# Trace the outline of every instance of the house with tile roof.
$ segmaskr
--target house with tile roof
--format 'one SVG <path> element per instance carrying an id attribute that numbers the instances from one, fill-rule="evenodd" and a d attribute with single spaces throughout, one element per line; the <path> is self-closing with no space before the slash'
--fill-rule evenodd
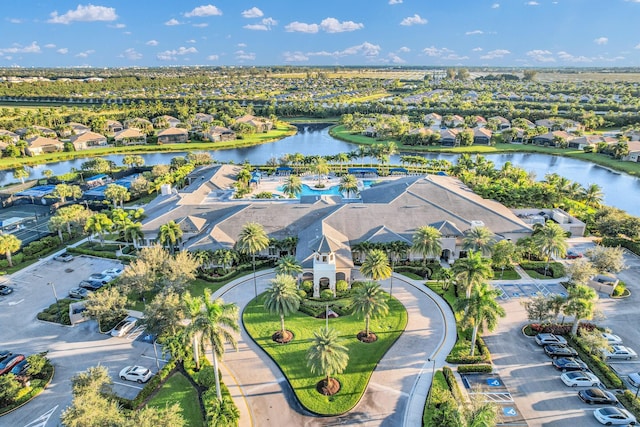
<path id="1" fill-rule="evenodd" d="M 141 145 L 146 144 L 146 134 L 135 128 L 128 128 L 116 132 L 114 136 L 114 140 L 117 144 L 122 145 Z"/>
<path id="2" fill-rule="evenodd" d="M 172 116 L 168 115 L 163 115 L 158 117 L 157 117 L 152 120 L 154 126 L 159 127 L 164 127 L 159 125 L 166 123 L 169 127 L 174 128 L 180 124 L 182 124 L 180 120 Z"/>
<path id="3" fill-rule="evenodd" d="M 18 142 L 20 138 L 21 137 L 17 134 L 8 130 L 0 129 L 0 136 L 3 139 L 11 140 L 14 144 Z"/>
<path id="4" fill-rule="evenodd" d="M 123 130 L 124 128 L 123 124 L 119 121 L 115 120 L 110 120 L 110 119 L 106 121 L 107 134 L 114 134 Z"/>
<path id="5" fill-rule="evenodd" d="M 640 162 L 640 141 L 629 141 L 628 143 L 629 151 L 627 155 L 622 158 L 623 161 L 638 162 Z"/>
<path id="6" fill-rule="evenodd" d="M 161 131 L 157 134 L 158 144 L 182 143 L 186 143 L 188 140 L 188 130 L 181 128 L 175 128 L 171 127 Z"/>
<path id="7" fill-rule="evenodd" d="M 64 143 L 56 139 L 41 136 L 37 136 L 27 140 L 27 146 L 25 149 L 25 153 L 30 156 L 34 156 L 46 153 L 61 151 L 63 151 L 64 147 Z"/>
<path id="8" fill-rule="evenodd" d="M 459 133 L 459 129 L 442 129 L 440 132 L 440 140 L 441 146 L 452 147 L 460 145 L 460 141 L 458 135 Z"/>
<path id="9" fill-rule="evenodd" d="M 104 135 L 89 131 L 79 134 L 73 135 L 70 139 L 70 141 L 73 145 L 76 151 L 78 151 L 102 147 L 109 146 L 107 139 Z"/>
<path id="10" fill-rule="evenodd" d="M 258 117 L 248 114 L 243 116 L 235 118 L 235 123 L 244 123 L 253 126 L 257 132 L 266 132 L 270 131 L 273 127 L 273 122 L 263 117 Z"/>
<path id="11" fill-rule="evenodd" d="M 472 129 L 473 133 L 473 145 L 490 145 L 491 143 L 492 132 L 489 129 L 481 127 L 477 127 Z"/>

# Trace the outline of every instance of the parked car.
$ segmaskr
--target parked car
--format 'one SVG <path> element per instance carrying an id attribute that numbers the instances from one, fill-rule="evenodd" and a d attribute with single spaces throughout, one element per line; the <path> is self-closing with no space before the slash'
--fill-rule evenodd
<path id="1" fill-rule="evenodd" d="M 138 383 L 145 383 L 150 379 L 153 374 L 150 370 L 141 366 L 127 366 L 121 370 L 119 375 L 122 380 L 134 381 Z"/>
<path id="2" fill-rule="evenodd" d="M 618 400 L 613 393 L 599 388 L 587 388 L 589 389 L 579 391 L 578 395 L 585 403 L 592 404 L 609 404 L 616 405 L 618 404 Z"/>
<path id="3" fill-rule="evenodd" d="M 17 376 L 18 375 L 23 375 L 29 367 L 30 365 L 27 360 L 26 358 L 15 365 L 14 365 L 10 372 L 11 373 Z"/>
<path id="4" fill-rule="evenodd" d="M 14 366 L 20 362 L 25 359 L 25 356 L 21 354 L 15 354 L 17 355 L 12 355 L 0 362 L 0 375 L 2 375 L 10 371 Z"/>
<path id="5" fill-rule="evenodd" d="M 102 274 L 105 275 L 113 277 L 111 278 L 116 278 L 120 276 L 123 272 L 124 271 L 123 268 L 115 267 L 103 271 Z"/>
<path id="6" fill-rule="evenodd" d="M 629 360 L 637 357 L 637 353 L 635 351 L 628 347 L 620 345 L 612 345 L 610 350 L 606 349 L 602 350 L 602 355 L 604 359 L 624 359 Z"/>
<path id="7" fill-rule="evenodd" d="M 111 335 L 115 337 L 121 337 L 125 335 L 134 328 L 136 324 L 138 319 L 133 317 L 127 317 L 116 325 L 111 331 Z"/>
<path id="8" fill-rule="evenodd" d="M 64 262 L 69 262 L 74 259 L 73 255 L 70 254 L 66 252 L 64 252 L 60 254 L 53 257 L 54 260 Z"/>
<path id="9" fill-rule="evenodd" d="M 565 357 L 577 357 L 578 355 L 577 351 L 569 346 L 558 344 L 550 344 L 544 346 L 544 350 L 547 355 L 552 358 Z"/>
<path id="10" fill-rule="evenodd" d="M 102 283 L 102 284 L 106 284 L 113 280 L 113 277 L 110 276 L 105 274 L 99 273 L 94 273 L 89 276 L 88 280 L 98 281 Z"/>
<path id="11" fill-rule="evenodd" d="M 584 256 L 581 253 L 573 251 L 569 250 L 571 251 L 567 251 L 566 258 L 569 259 L 574 259 L 581 258 Z"/>
<path id="12" fill-rule="evenodd" d="M 623 343 L 623 342 L 622 338 L 617 335 L 609 333 L 601 333 L 602 337 L 611 345 L 618 345 Z"/>
<path id="13" fill-rule="evenodd" d="M 86 298 L 91 292 L 90 290 L 82 287 L 75 287 L 69 290 L 69 296 L 70 298 L 81 299 Z"/>
<path id="14" fill-rule="evenodd" d="M 630 412 L 625 409 L 616 407 L 605 407 L 594 410 L 594 416 L 599 423 L 606 425 L 636 425 L 637 422 L 635 417 Z"/>
<path id="15" fill-rule="evenodd" d="M 95 291 L 99 289 L 104 285 L 102 282 L 94 280 L 84 280 L 80 282 L 78 286 L 92 291 Z"/>
<path id="16" fill-rule="evenodd" d="M 558 370 L 562 372 L 577 371 L 584 371 L 589 369 L 587 365 L 581 359 L 572 357 L 558 357 L 552 361 L 552 366 Z"/>
<path id="17" fill-rule="evenodd" d="M 11 352 L 7 350 L 0 350 L 0 361 L 1 361 L 12 355 L 12 352 Z"/>
<path id="18" fill-rule="evenodd" d="M 561 344 L 565 345 L 568 343 L 564 337 L 556 335 L 549 333 L 540 333 L 535 336 L 535 340 L 538 345 L 543 346 L 549 344 Z"/>
<path id="19" fill-rule="evenodd" d="M 0 295 L 8 295 L 12 293 L 14 289 L 6 285 L 0 285 Z"/>
<path id="20" fill-rule="evenodd" d="M 637 388 L 639 388 L 640 386 L 640 373 L 632 373 L 628 375 L 628 380 L 631 385 Z"/>
<path id="21" fill-rule="evenodd" d="M 571 387 L 584 386 L 595 387 L 601 384 L 599 378 L 591 372 L 578 371 L 562 373 L 560 377 L 564 384 Z"/>

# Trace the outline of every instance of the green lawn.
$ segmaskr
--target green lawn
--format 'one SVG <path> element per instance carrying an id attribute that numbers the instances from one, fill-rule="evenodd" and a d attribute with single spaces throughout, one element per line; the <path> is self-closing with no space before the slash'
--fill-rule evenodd
<path id="1" fill-rule="evenodd" d="M 433 415 L 436 409 L 436 406 L 441 404 L 446 398 L 451 396 L 447 382 L 441 370 L 437 370 L 435 374 L 430 392 L 431 396 L 430 401 L 430 408 L 425 401 L 425 409 L 423 415 L 423 426 L 428 427 L 441 427 L 435 424 L 433 419 Z"/>
<path id="2" fill-rule="evenodd" d="M 503 273 L 501 269 L 494 269 L 494 275 L 493 279 L 498 280 L 517 280 L 521 279 L 520 275 L 513 269 L 507 270 L 506 268 Z"/>
<path id="3" fill-rule="evenodd" d="M 204 422 L 203 415 L 200 408 L 197 392 L 187 378 L 181 373 L 177 372 L 170 377 L 167 381 L 151 399 L 148 403 L 148 406 L 159 408 L 164 408 L 167 406 L 178 403 L 182 410 L 182 415 L 186 422 L 185 426 L 190 427 L 204 427 Z"/>
<path id="4" fill-rule="evenodd" d="M 336 395 L 329 397 L 319 394 L 315 388 L 316 383 L 321 380 L 321 376 L 311 374 L 306 364 L 306 352 L 310 346 L 314 332 L 325 326 L 325 320 L 309 317 L 299 312 L 284 319 L 286 328 L 294 333 L 294 340 L 283 346 L 272 341 L 271 335 L 279 329 L 279 317 L 271 315 L 263 309 L 261 296 L 251 302 L 243 311 L 243 321 L 247 330 L 252 337 L 278 364 L 286 376 L 301 404 L 310 411 L 323 415 L 337 415 L 349 411 L 358 403 L 366 388 L 371 374 L 379 360 L 401 334 L 406 326 L 407 320 L 407 313 L 403 305 L 394 298 L 389 299 L 390 314 L 385 318 L 371 321 L 370 330 L 378 335 L 378 341 L 368 344 L 357 341 L 356 334 L 364 328 L 364 320 L 349 315 L 329 320 L 330 327 L 338 329 L 344 345 L 348 347 L 350 357 L 347 369 L 344 373 L 334 376 L 341 382 L 341 389 Z"/>

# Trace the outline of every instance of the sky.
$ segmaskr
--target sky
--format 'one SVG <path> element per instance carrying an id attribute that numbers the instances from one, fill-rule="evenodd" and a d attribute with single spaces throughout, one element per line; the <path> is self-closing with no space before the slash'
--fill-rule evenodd
<path id="1" fill-rule="evenodd" d="M 275 65 L 328 66 L 422 66 L 595 67 L 617 67 L 640 66 L 640 0 L 308 0 L 220 0 L 211 2 L 187 0 L 96 0 L 92 2 L 60 0 L 4 0 L 0 20 L 0 67 L 106 67 L 207 65 L 212 66 L 271 66 Z"/>

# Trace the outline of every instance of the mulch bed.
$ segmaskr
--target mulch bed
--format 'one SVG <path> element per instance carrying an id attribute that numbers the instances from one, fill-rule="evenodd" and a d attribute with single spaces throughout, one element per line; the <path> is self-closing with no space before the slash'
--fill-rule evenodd
<path id="1" fill-rule="evenodd" d="M 370 343 L 374 342 L 378 339 L 376 334 L 375 334 L 371 332 L 367 335 L 365 331 L 360 331 L 357 335 L 357 339 L 362 342 L 366 343 Z"/>
<path id="2" fill-rule="evenodd" d="M 272 339 L 273 341 L 281 344 L 285 344 L 291 341 L 294 337 L 293 332 L 286 330 L 283 336 L 282 331 L 278 331 L 276 332 L 272 335 Z"/>
<path id="3" fill-rule="evenodd" d="M 326 396 L 331 396 L 337 393 L 340 389 L 340 384 L 338 380 L 332 377 L 327 384 L 327 379 L 320 380 L 316 385 L 316 390 L 320 393 Z"/>

